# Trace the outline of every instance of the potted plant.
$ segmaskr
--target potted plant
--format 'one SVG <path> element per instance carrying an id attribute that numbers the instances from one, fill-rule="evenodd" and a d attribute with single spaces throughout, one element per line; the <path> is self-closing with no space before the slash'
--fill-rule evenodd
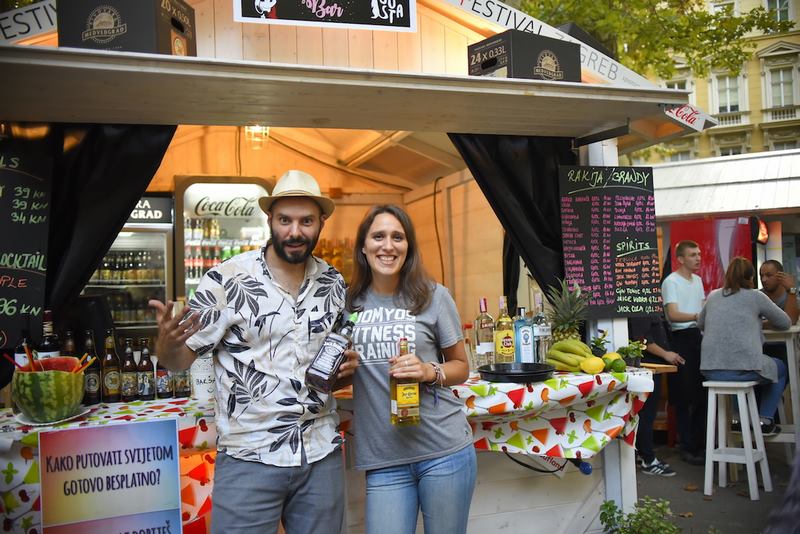
<path id="1" fill-rule="evenodd" d="M 606 345 L 611 341 L 607 339 L 608 330 L 598 329 L 598 336 L 591 337 L 590 347 L 593 354 L 598 357 L 601 357 L 607 353 Z"/>
<path id="2" fill-rule="evenodd" d="M 636 367 L 640 367 L 641 360 L 643 351 L 646 347 L 646 340 L 644 339 L 635 341 L 630 339 L 628 345 L 617 349 L 617 351 L 625 361 L 628 366 Z"/>

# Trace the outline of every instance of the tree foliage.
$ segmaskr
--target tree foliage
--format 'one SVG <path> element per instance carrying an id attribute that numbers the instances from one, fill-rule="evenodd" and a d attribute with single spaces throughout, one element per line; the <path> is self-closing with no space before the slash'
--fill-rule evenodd
<path id="1" fill-rule="evenodd" d="M 589 2 L 582 0 L 521 0 L 520 8 L 534 17 L 554 27 L 572 21 L 596 38 L 617 56 L 621 63 L 642 74 L 653 74 L 662 79 L 669 79 L 676 73 L 675 59 L 680 57 L 697 77 L 704 77 L 713 69 L 723 69 L 737 75 L 746 61 L 751 57 L 756 45 L 745 38 L 755 34 L 786 32 L 794 27 L 794 21 L 777 22 L 775 13 L 759 7 L 737 15 L 726 9 L 712 14 L 705 0 L 596 0 Z"/>

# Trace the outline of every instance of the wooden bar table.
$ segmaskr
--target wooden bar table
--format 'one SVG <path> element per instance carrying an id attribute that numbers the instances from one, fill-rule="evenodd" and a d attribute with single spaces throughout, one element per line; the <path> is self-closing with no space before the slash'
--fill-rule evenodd
<path id="1" fill-rule="evenodd" d="M 800 325 L 793 325 L 790 329 L 783 331 L 763 330 L 765 341 L 776 342 L 782 342 L 786 344 L 787 358 L 788 381 L 791 399 L 791 425 L 781 420 L 781 433 L 776 436 L 767 439 L 771 442 L 786 442 L 795 444 L 795 450 L 800 441 L 800 434 L 797 430 L 797 418 L 800 413 L 800 377 L 797 358 L 800 353 L 798 346 L 800 339 Z"/>

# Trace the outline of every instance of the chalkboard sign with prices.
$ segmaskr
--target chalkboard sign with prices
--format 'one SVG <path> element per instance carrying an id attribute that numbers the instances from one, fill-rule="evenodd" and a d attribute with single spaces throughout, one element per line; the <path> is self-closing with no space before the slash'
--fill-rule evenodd
<path id="1" fill-rule="evenodd" d="M 659 314 L 663 312 L 660 284 L 660 275 L 656 229 L 652 167 L 588 167 L 564 166 L 559 168 L 560 203 L 565 275 L 568 281 L 577 282 L 582 289 L 590 293 L 589 317 L 596 318 L 642 316 Z"/>
<path id="2" fill-rule="evenodd" d="M 50 202 L 52 159 L 48 158 L 41 146 L 46 140 L 0 137 L 0 227 L 4 229 L 0 233 L 0 349 L 11 347 L 19 340 L 22 330 L 29 330 L 36 338 L 41 331 L 42 311 L 44 306 Z"/>

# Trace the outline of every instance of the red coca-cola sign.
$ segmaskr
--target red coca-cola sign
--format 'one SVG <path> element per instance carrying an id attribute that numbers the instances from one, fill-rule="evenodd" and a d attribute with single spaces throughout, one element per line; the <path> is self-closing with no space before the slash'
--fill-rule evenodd
<path id="1" fill-rule="evenodd" d="M 701 110 L 689 104 L 683 104 L 683 105 L 672 108 L 665 111 L 667 115 L 678 122 L 687 126 L 697 131 L 703 131 L 707 121 L 716 122 L 715 120 Z"/>

